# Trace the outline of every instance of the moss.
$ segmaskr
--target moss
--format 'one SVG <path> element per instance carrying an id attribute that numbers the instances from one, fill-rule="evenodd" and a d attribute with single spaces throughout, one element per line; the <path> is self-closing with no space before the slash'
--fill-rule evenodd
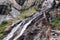
<path id="1" fill-rule="evenodd" d="M 22 17 L 22 19 L 28 18 L 28 16 L 29 16 L 36 12 L 36 11 L 35 7 L 31 7 L 33 8 L 23 9 L 21 11 L 20 17 Z"/>
<path id="2" fill-rule="evenodd" d="M 0 25 L 0 39 L 3 35 L 4 31 L 6 27 L 5 27 L 7 23 L 7 21 L 3 21 Z"/>
<path id="3" fill-rule="evenodd" d="M 60 13 L 55 20 L 54 18 L 50 23 L 51 25 L 56 26 L 53 28 L 58 28 L 60 25 Z"/>
<path id="4" fill-rule="evenodd" d="M 24 18 L 28 18 L 29 17 L 25 15 Z"/>
<path id="5" fill-rule="evenodd" d="M 25 9 L 22 9 L 19 11 L 23 12 L 27 10 L 29 10 L 29 8 Z"/>
<path id="6" fill-rule="evenodd" d="M 58 9 L 60 9 L 60 6 L 58 6 Z"/>

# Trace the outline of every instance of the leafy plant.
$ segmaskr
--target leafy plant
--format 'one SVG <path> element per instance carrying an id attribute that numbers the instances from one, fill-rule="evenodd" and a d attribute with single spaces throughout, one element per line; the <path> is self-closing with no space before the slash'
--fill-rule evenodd
<path id="1" fill-rule="evenodd" d="M 29 17 L 27 16 L 33 15 L 31 14 L 36 12 L 36 11 L 35 7 L 31 7 L 33 8 L 22 9 L 21 12 L 20 16 L 24 19 Z"/>
<path id="2" fill-rule="evenodd" d="M 6 27 L 5 27 L 7 23 L 7 21 L 3 21 L 0 25 L 0 39 L 3 35 L 4 31 Z"/>
<path id="3" fill-rule="evenodd" d="M 50 23 L 51 25 L 56 26 L 53 28 L 56 28 L 60 26 L 60 13 L 55 20 L 54 18 Z"/>

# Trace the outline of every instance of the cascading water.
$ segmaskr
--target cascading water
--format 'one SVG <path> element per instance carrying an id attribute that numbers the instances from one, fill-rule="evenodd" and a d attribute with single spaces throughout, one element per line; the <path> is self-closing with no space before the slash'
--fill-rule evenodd
<path id="1" fill-rule="evenodd" d="M 14 36 L 15 33 L 16 35 L 16 31 L 19 30 L 19 33 L 17 35 L 19 36 L 15 37 L 15 39 L 13 40 L 15 40 L 21 36 L 28 26 L 33 20 L 36 20 L 34 19 L 41 15 L 43 14 L 41 13 L 42 14 L 38 13 L 36 14 L 30 18 L 23 20 L 22 22 L 12 29 L 12 30 L 8 35 L 7 37 L 2 40 L 8 40 Z M 26 24 L 27 19 L 28 21 Z M 24 23 L 25 23 L 25 24 L 24 25 Z M 23 24 L 23 25 L 22 26 L 22 24 Z M 9 38 L 8 39 L 8 37 L 9 37 Z"/>
<path id="2" fill-rule="evenodd" d="M 45 11 L 50 9 L 51 7 L 52 9 L 52 5 L 54 2 L 54 0 L 45 0 L 42 5 L 41 11 L 40 12 L 36 12 L 35 14 L 30 17 L 29 17 L 21 22 L 11 30 L 11 32 L 4 38 L 2 39 L 5 40 L 16 40 L 20 37 L 21 37 L 24 32 L 28 26 L 33 22 L 31 21 L 38 20 L 37 18 L 38 18 L 43 14 L 45 16 L 41 16 L 45 18 L 46 17 L 45 12 Z M 49 3 L 49 5 L 46 4 Z M 44 8 L 45 7 L 47 8 Z M 46 10 L 43 10 L 44 9 Z"/>

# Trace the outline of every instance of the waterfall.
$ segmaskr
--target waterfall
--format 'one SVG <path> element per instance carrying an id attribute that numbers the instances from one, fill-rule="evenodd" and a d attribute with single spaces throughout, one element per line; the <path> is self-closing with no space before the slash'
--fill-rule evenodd
<path id="1" fill-rule="evenodd" d="M 36 19 L 34 18 L 36 18 L 41 15 L 42 15 L 42 13 L 40 14 L 38 11 L 37 14 L 36 14 L 31 18 L 33 19 L 29 18 L 31 19 L 28 18 L 27 20 L 23 20 L 22 22 L 12 29 L 12 31 L 7 35 L 8 36 L 3 39 L 4 40 L 8 40 L 13 37 L 15 32 L 20 28 L 21 28 L 20 33 L 19 31 L 19 35 L 18 33 L 14 40 L 18 39 L 21 35 L 22 37 L 22 35 L 30 23 L 34 20 Z M 25 23 L 28 19 L 28 22 L 24 24 L 24 21 Z M 24 25 L 25 26 L 22 25 L 23 23 Z M 22 28 L 20 27 L 23 26 Z"/>
<path id="2" fill-rule="evenodd" d="M 3 39 L 4 40 L 8 40 L 13 36 L 16 31 L 20 26 L 22 22 L 20 24 L 13 28 L 11 32 L 7 35 L 8 36 Z"/>
<path id="3" fill-rule="evenodd" d="M 45 11 L 50 9 L 52 6 L 52 4 L 54 0 L 45 0 L 42 5 L 42 8 L 40 9 L 44 9 L 46 10 L 41 10 L 39 13 L 38 10 L 35 14 L 30 17 L 29 17 L 18 24 L 16 24 L 18 25 L 14 27 L 8 35 L 4 38 L 2 39 L 4 40 L 8 40 L 13 39 L 11 40 L 16 40 L 20 37 L 21 37 L 24 32 L 25 31 L 28 26 L 29 28 L 29 25 L 33 22 L 31 21 L 38 20 L 37 18 L 39 18 L 43 13 L 45 18 L 46 18 Z M 49 5 L 48 5 L 44 3 L 49 3 Z M 45 5 L 46 8 L 44 8 Z M 42 17 L 43 17 L 43 16 L 42 15 Z"/>

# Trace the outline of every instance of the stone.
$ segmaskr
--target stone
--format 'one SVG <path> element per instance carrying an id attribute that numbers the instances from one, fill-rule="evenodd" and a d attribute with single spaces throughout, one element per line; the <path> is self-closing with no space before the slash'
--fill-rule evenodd
<path id="1" fill-rule="evenodd" d="M 58 15 L 58 10 L 56 8 L 54 11 L 53 9 L 50 13 L 51 16 L 54 20 Z"/>
<path id="2" fill-rule="evenodd" d="M 0 5 L 0 23 L 3 21 L 8 21 L 6 20 L 12 19 L 16 17 L 18 17 L 16 16 L 20 14 L 21 13 L 12 6 L 11 5 L 10 3 L 4 2 L 2 2 L 4 3 Z"/>
<path id="3" fill-rule="evenodd" d="M 18 4 L 22 6 L 26 0 L 15 0 Z"/>

